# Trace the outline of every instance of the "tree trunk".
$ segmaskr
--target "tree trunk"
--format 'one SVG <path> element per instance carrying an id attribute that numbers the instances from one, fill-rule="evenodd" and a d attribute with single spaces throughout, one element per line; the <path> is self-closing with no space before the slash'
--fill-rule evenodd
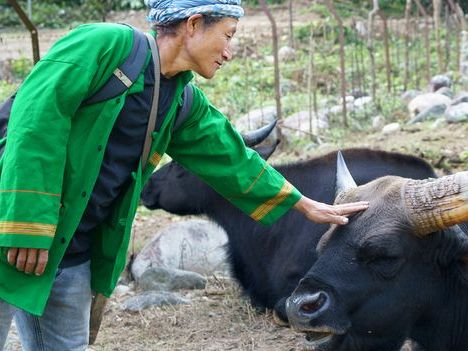
<path id="1" fill-rule="evenodd" d="M 368 19 L 368 30 L 367 47 L 369 52 L 371 63 L 371 82 L 372 98 L 375 104 L 377 102 L 376 95 L 376 76 L 375 59 L 373 41 L 374 19 L 375 15 L 379 10 L 379 0 L 373 0 L 373 9 L 369 12 Z"/>
<path id="2" fill-rule="evenodd" d="M 436 34 L 436 43 L 438 62 L 438 70 L 439 70 L 438 74 L 443 73 L 443 58 L 441 41 L 440 28 L 441 7 L 442 3 L 441 0 L 433 0 L 433 15 Z"/>
<path id="3" fill-rule="evenodd" d="M 319 133 L 318 122 L 318 116 L 317 93 L 317 83 L 315 71 L 315 63 L 314 59 L 315 47 L 315 43 L 313 33 L 313 29 L 311 28 L 310 36 L 309 41 L 309 59 L 308 78 L 308 82 L 307 86 L 309 101 L 309 133 L 318 137 Z M 313 124 L 314 118 L 316 121 L 317 130 L 314 132 Z"/>
<path id="4" fill-rule="evenodd" d="M 345 47 L 344 49 L 345 44 L 344 31 L 343 21 L 337 13 L 332 0 L 325 0 L 325 4 L 337 22 L 339 27 L 339 32 L 340 54 L 340 64 L 341 90 L 343 110 L 343 126 L 348 127 L 347 117 L 346 94 L 346 81 L 345 58 Z"/>
<path id="5" fill-rule="evenodd" d="M 414 0 L 417 5 L 418 8 L 421 15 L 424 16 L 425 20 L 425 27 L 424 34 L 426 50 L 426 77 L 428 82 L 430 81 L 431 77 L 431 53 L 430 32 L 430 17 L 425 9 L 422 5 L 420 0 Z"/>
<path id="6" fill-rule="evenodd" d="M 460 58 L 461 60 L 461 34 L 462 30 L 464 30 L 465 21 L 463 12 L 457 3 L 456 5 L 453 0 L 447 0 L 449 6 L 451 10 L 454 14 L 456 18 L 456 58 L 455 57 L 456 65 L 456 71 L 459 72 L 461 71 Z"/>
<path id="7" fill-rule="evenodd" d="M 410 32 L 410 16 L 412 4 L 412 0 L 407 0 L 406 2 L 405 13 L 405 46 L 404 61 L 405 59 L 404 68 L 404 90 L 406 91 L 408 87 L 409 77 L 409 54 Z"/>
<path id="8" fill-rule="evenodd" d="M 278 120 L 282 120 L 281 94 L 280 85 L 280 74 L 279 63 L 278 50 L 279 52 L 278 45 L 278 40 L 277 27 L 276 22 L 265 0 L 259 0 L 263 10 L 271 23 L 272 33 L 273 50 L 274 60 L 275 87 L 275 96 L 277 112 L 277 116 Z"/>
<path id="9" fill-rule="evenodd" d="M 289 11 L 289 45 L 292 49 L 294 46 L 294 37 L 293 18 L 293 4 L 292 0 L 289 0 L 288 13 Z"/>
<path id="10" fill-rule="evenodd" d="M 388 23 L 386 15 L 381 11 L 379 13 L 381 18 L 382 18 L 384 30 L 384 39 L 385 57 L 385 61 L 387 80 L 387 89 L 388 93 L 391 93 L 392 89 L 391 72 L 390 51 L 389 44 L 389 38 Z"/>

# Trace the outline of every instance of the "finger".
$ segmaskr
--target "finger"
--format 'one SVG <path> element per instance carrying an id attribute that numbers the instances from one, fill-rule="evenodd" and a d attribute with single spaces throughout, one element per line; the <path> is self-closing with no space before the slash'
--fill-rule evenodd
<path id="1" fill-rule="evenodd" d="M 18 252 L 18 248 L 10 248 L 8 251 L 7 256 L 7 260 L 10 265 L 15 265 L 16 263 L 17 256 Z"/>
<path id="2" fill-rule="evenodd" d="M 39 251 L 39 257 L 37 261 L 37 265 L 35 270 L 35 274 L 38 276 L 42 275 L 44 273 L 48 260 L 48 250 L 42 249 L 40 250 Z"/>
<path id="3" fill-rule="evenodd" d="M 336 205 L 337 207 L 346 208 L 368 208 L 369 206 L 369 202 L 362 201 L 362 202 L 345 203 L 343 204 Z"/>
<path id="4" fill-rule="evenodd" d="M 38 250 L 36 249 L 29 249 L 27 254 L 27 258 L 24 271 L 26 274 L 30 274 L 33 273 L 35 267 L 37 262 L 38 252 Z"/>
<path id="5" fill-rule="evenodd" d="M 366 209 L 370 206 L 362 204 L 364 205 L 360 205 L 344 206 L 338 205 L 335 210 L 340 215 L 348 215 L 357 212 L 366 210 Z"/>
<path id="6" fill-rule="evenodd" d="M 322 220 L 316 221 L 319 223 L 326 223 L 331 224 L 344 225 L 348 223 L 349 222 L 348 218 L 344 216 L 334 215 L 330 215 L 326 217 L 325 216 Z"/>
<path id="7" fill-rule="evenodd" d="M 22 248 L 20 248 L 17 257 L 16 262 L 16 266 L 17 270 L 22 271 L 24 271 L 25 266 L 26 262 L 28 249 Z"/>
<path id="8" fill-rule="evenodd" d="M 344 225 L 348 224 L 349 220 L 347 217 L 343 216 L 333 216 L 333 221 L 331 223 L 337 224 L 340 225 Z"/>

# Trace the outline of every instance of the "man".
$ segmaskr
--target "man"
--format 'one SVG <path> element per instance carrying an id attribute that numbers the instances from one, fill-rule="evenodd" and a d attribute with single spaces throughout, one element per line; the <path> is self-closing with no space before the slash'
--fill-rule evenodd
<path id="1" fill-rule="evenodd" d="M 132 41 L 132 29 L 121 25 L 103 24 L 80 26 L 58 41 L 36 66 L 20 88 L 11 113 L 5 150 L 1 163 L 0 198 L 0 345 L 2 348 L 13 314 L 16 320 L 24 350 L 85 350 L 88 340 L 91 290 L 110 296 L 124 267 L 131 227 L 142 186 L 148 179 L 165 152 L 203 179 L 254 219 L 267 224 L 272 223 L 292 207 L 304 213 L 309 219 L 319 222 L 345 224 L 347 215 L 367 208 L 367 202 L 332 206 L 316 202 L 303 196 L 279 174 L 250 149 L 246 149 L 239 135 L 224 116 L 211 105 L 200 89 L 194 87 L 193 105 L 186 121 L 173 133 L 172 128 L 184 86 L 191 81 L 193 71 L 208 79 L 213 77 L 218 69 L 231 58 L 230 43 L 243 12 L 239 0 L 205 0 L 189 1 L 175 0 L 171 1 L 147 1 L 150 8 L 149 19 L 157 29 L 161 71 L 161 80 L 158 116 L 148 163 L 143 172 L 140 160 L 149 116 L 154 79 L 153 63 L 150 56 L 136 83 L 121 96 L 88 106 L 80 106 L 82 101 L 100 88 L 129 53 Z"/>

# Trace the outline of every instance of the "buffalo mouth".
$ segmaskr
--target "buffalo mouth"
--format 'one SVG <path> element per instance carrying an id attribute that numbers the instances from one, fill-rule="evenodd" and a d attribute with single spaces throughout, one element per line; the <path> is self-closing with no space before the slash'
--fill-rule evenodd
<path id="1" fill-rule="evenodd" d="M 328 346 L 331 342 L 335 334 L 328 332 L 307 332 L 305 339 L 303 343 L 303 351 L 324 351 L 328 349 L 327 345 Z"/>

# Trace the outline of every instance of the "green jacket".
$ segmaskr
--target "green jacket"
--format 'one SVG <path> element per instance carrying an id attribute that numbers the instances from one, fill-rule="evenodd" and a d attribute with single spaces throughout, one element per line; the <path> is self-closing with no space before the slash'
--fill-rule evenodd
<path id="1" fill-rule="evenodd" d="M 143 88 L 143 71 L 133 86 L 120 96 L 94 105 L 80 107 L 81 102 L 99 89 L 110 77 L 114 69 L 124 62 L 131 49 L 133 37 L 130 27 L 114 24 L 90 24 L 80 26 L 58 41 L 35 67 L 19 89 L 9 123 L 5 151 L 0 162 L 0 299 L 37 315 L 43 314 L 58 266 L 83 214 L 98 175 L 107 141 L 116 119 L 124 104 L 126 95 L 141 92 Z M 211 105 L 200 89 L 194 87 L 194 101 L 188 118 L 178 130 L 170 133 L 180 101 L 183 88 L 193 77 L 191 71 L 179 74 L 175 98 L 160 130 L 153 133 L 151 152 L 147 167 L 143 173 L 141 165 L 132 173 L 133 181 L 117 200 L 110 218 L 100 225 L 93 235 L 91 268 L 93 289 L 107 296 L 111 294 L 125 265 L 132 223 L 143 187 L 165 152 L 196 174 L 254 219 L 266 224 L 272 223 L 300 199 L 300 193 L 253 151 L 245 147 L 241 138 L 225 117 Z M 28 275 L 18 271 L 5 261 L 8 247 L 17 247 L 49 249 L 49 262 L 43 276 Z"/>

